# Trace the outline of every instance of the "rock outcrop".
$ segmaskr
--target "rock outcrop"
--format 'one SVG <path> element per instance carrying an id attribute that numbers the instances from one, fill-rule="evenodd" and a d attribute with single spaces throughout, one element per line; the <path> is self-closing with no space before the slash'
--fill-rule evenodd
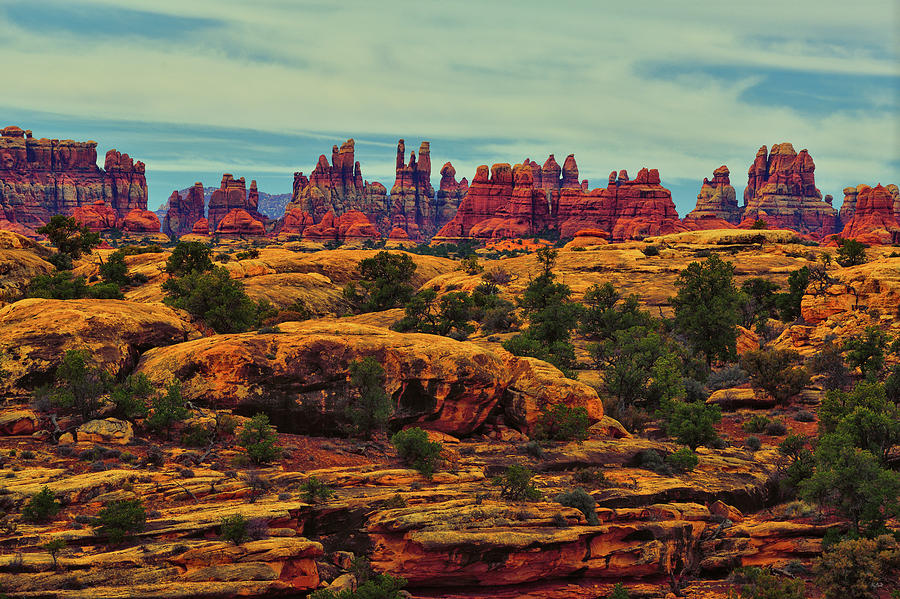
<path id="1" fill-rule="evenodd" d="M 0 219 L 33 229 L 42 226 L 55 214 L 72 214 L 76 208 L 102 202 L 114 210 L 118 218 L 123 218 L 133 209 L 146 210 L 148 198 L 144 164 L 114 150 L 107 151 L 104 170 L 97 166 L 96 141 L 79 142 L 68 140 L 34 139 L 31 132 L 10 125 L 0 131 Z"/>
<path id="2" fill-rule="evenodd" d="M 822 200 L 822 195 L 815 185 L 815 165 L 812 158 L 805 149 L 797 153 L 790 143 L 775 144 L 769 154 L 765 145 L 761 147 L 748 171 L 748 183 L 744 193 L 745 205 L 741 227 L 751 227 L 756 220 L 762 220 L 771 228 L 787 228 L 802 233 L 823 237 L 836 231 L 837 213 L 832 206 Z"/>
<path id="3" fill-rule="evenodd" d="M 338 430 L 346 418 L 345 403 L 352 392 L 346 375 L 349 362 L 372 356 L 386 369 L 385 390 L 391 395 L 394 407 L 392 420 L 396 425 L 414 424 L 453 435 L 467 435 L 481 427 L 494 412 L 510 425 L 526 431 L 539 415 L 541 407 L 558 403 L 585 407 L 593 421 L 603 416 L 603 407 L 595 391 L 586 385 L 566 378 L 556 369 L 538 360 L 495 353 L 468 342 L 459 342 L 440 336 L 396 333 L 388 329 L 340 321 L 311 321 L 280 324 L 281 333 L 219 335 L 145 353 L 137 369 L 155 382 L 175 376 L 184 381 L 184 397 L 249 413 L 265 409 L 284 431 L 315 433 Z"/>
<path id="4" fill-rule="evenodd" d="M 207 218 L 211 231 L 217 231 L 220 223 L 228 214 L 235 210 L 242 210 L 252 219 L 258 221 L 264 228 L 268 219 L 258 211 L 258 193 L 255 179 L 251 183 L 248 194 L 244 178 L 236 179 L 230 173 L 224 173 L 219 189 L 212 193 L 209 203 Z"/>
<path id="5" fill-rule="evenodd" d="M 704 178 L 697 200 L 696 208 L 684 217 L 685 225 L 700 228 L 722 228 L 723 221 L 726 229 L 730 225 L 738 225 L 741 220 L 742 210 L 738 205 L 735 191 L 730 182 L 730 170 L 724 165 L 714 170 L 712 181 Z"/>
<path id="6" fill-rule="evenodd" d="M 441 177 L 439 188 L 435 195 L 434 214 L 436 230 L 440 228 L 454 217 L 468 189 L 468 180 L 464 177 L 457 183 L 456 178 L 456 170 L 451 163 L 447 161 L 440 170 Z"/>
<path id="7" fill-rule="evenodd" d="M 390 230 L 391 212 L 384 186 L 379 183 L 370 183 L 363 180 L 360 164 L 355 158 L 355 143 L 353 139 L 349 139 L 339 147 L 333 146 L 331 163 L 325 155 L 320 156 L 317 164 L 308 178 L 301 172 L 295 173 L 292 200 L 286 207 L 285 218 L 276 228 L 287 233 L 302 233 L 306 226 L 319 223 L 330 213 L 336 218 L 352 210 L 363 213 L 370 222 L 381 231 Z"/>
<path id="8" fill-rule="evenodd" d="M 126 216 L 119 221 L 118 225 L 123 231 L 135 233 L 159 233 L 161 225 L 158 216 L 153 212 L 148 210 L 136 208 L 128 212 Z"/>
<path id="9" fill-rule="evenodd" d="M 102 200 L 101 200 L 75 208 L 72 212 L 71 216 L 92 231 L 98 232 L 115 228 L 117 226 L 119 218 L 116 212 Z"/>
<path id="10" fill-rule="evenodd" d="M 198 182 L 183 196 L 177 191 L 173 191 L 167 203 L 166 215 L 163 224 L 162 232 L 171 237 L 179 237 L 193 232 L 194 225 L 204 217 L 205 209 L 204 189 L 202 183 Z"/>
<path id="11" fill-rule="evenodd" d="M 895 198 L 887 187 L 878 184 L 875 188 L 865 185 L 861 185 L 856 188 L 851 200 L 852 204 L 845 213 L 852 215 L 846 223 L 841 233 L 843 238 L 851 238 L 870 244 L 888 244 L 900 242 L 900 220 L 894 208 L 895 204 Z M 843 207 L 841 213 L 845 214 Z"/>
<path id="12" fill-rule="evenodd" d="M 414 151 L 410 153 L 409 163 L 405 163 L 405 141 L 401 138 L 398 143 L 396 159 L 395 181 L 390 193 L 391 209 L 391 228 L 402 228 L 410 239 L 420 241 L 432 235 L 436 229 L 434 210 L 435 193 L 430 180 L 431 175 L 430 144 L 426 140 L 420 144 L 418 160 Z"/>
<path id="13" fill-rule="evenodd" d="M 318 223 L 307 226 L 303 231 L 303 238 L 318 241 L 342 241 L 379 238 L 380 234 L 364 214 L 354 209 L 336 217 L 330 212 Z"/>
<path id="14" fill-rule="evenodd" d="M 237 236 L 264 236 L 266 233 L 263 223 L 256 219 L 247 211 L 243 209 L 237 208 L 228 212 L 219 222 L 215 230 L 216 235 Z"/>

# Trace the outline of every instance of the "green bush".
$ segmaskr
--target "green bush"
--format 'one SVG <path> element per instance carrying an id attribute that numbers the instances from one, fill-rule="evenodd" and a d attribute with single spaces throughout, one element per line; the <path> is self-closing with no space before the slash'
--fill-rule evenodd
<path id="1" fill-rule="evenodd" d="M 872 539 L 845 540 L 828 548 L 816 564 L 816 583 L 824 594 L 824 599 L 875 599 L 881 595 L 880 591 L 900 588 L 900 548 L 895 538 L 889 535 L 882 535 Z"/>
<path id="2" fill-rule="evenodd" d="M 663 476 L 670 476 L 672 473 L 672 468 L 664 459 L 660 453 L 652 449 L 640 450 L 635 456 L 634 463 L 636 467 L 652 471 Z"/>
<path id="3" fill-rule="evenodd" d="M 677 401 L 672 402 L 673 406 L 665 424 L 668 435 L 682 444 L 686 445 L 693 450 L 702 445 L 708 446 L 718 442 L 719 438 L 714 425 L 721 421 L 721 412 L 719 406 L 700 403 L 686 403 Z"/>
<path id="4" fill-rule="evenodd" d="M 125 539 L 126 535 L 143 530 L 146 522 L 146 512 L 140 499 L 109 502 L 97 515 L 97 531 L 108 538 L 113 543 L 120 543 Z"/>
<path id="5" fill-rule="evenodd" d="M 577 508 L 585 515 L 588 524 L 594 526 L 599 525 L 599 520 L 596 514 L 596 503 L 593 497 L 581 488 L 578 488 L 559 494 L 553 500 L 564 506 Z"/>
<path id="6" fill-rule="evenodd" d="M 235 515 L 223 517 L 220 523 L 220 537 L 224 540 L 231 542 L 237 545 L 241 543 L 249 538 L 248 531 L 248 520 L 241 514 L 235 514 Z"/>
<path id="7" fill-rule="evenodd" d="M 100 264 L 99 268 L 99 272 L 103 280 L 107 283 L 111 283 L 118 287 L 123 287 L 127 286 L 131 283 L 131 279 L 128 274 L 128 268 L 125 259 L 125 253 L 121 250 L 117 250 L 108 256 L 106 261 Z"/>
<path id="8" fill-rule="evenodd" d="M 408 302 L 414 293 L 412 278 L 416 270 L 416 264 L 407 254 L 382 251 L 374 256 L 360 261 L 358 269 L 361 280 L 358 287 L 351 285 L 345 289 L 345 296 L 363 312 L 379 311 L 401 306 Z"/>
<path id="9" fill-rule="evenodd" d="M 380 363 L 372 357 L 368 357 L 351 362 L 349 366 L 350 382 L 351 386 L 355 388 L 358 396 L 347 408 L 347 412 L 356 432 L 370 438 L 376 433 L 384 430 L 390 418 L 392 410 L 391 398 L 384 389 L 384 370 Z"/>
<path id="10" fill-rule="evenodd" d="M 359 584 L 356 590 L 346 589 L 338 593 L 325 589 L 317 590 L 310 595 L 308 599 L 403 599 L 404 595 L 400 592 L 407 583 L 406 579 L 383 574 L 379 574 Z"/>
<path id="11" fill-rule="evenodd" d="M 168 305 L 185 310 L 194 316 L 201 319 L 210 327 L 218 333 L 243 332 L 257 327 L 266 310 L 263 302 L 255 303 L 246 295 L 243 284 L 239 281 L 232 279 L 224 266 L 205 271 L 194 270 L 177 278 L 171 278 L 163 283 L 162 288 L 166 295 L 163 301 Z"/>
<path id="12" fill-rule="evenodd" d="M 48 487 L 44 486 L 41 491 L 31 497 L 22 509 L 22 516 L 26 521 L 39 523 L 48 521 L 60 511 L 62 505 L 56 499 L 54 494 Z"/>
<path id="13" fill-rule="evenodd" d="M 744 353 L 740 360 L 743 368 L 749 375 L 753 386 L 764 390 L 780 404 L 786 403 L 794 396 L 798 394 L 809 381 L 809 374 L 803 367 L 795 366 L 801 357 L 795 350 L 757 350 Z"/>
<path id="14" fill-rule="evenodd" d="M 836 261 L 843 267 L 848 267 L 863 264 L 867 261 L 865 250 L 868 246 L 861 242 L 854 240 L 837 237 L 838 248 Z"/>
<path id="15" fill-rule="evenodd" d="M 249 460 L 255 464 L 267 464 L 278 458 L 280 452 L 276 445 L 278 437 L 276 429 L 270 425 L 268 416 L 264 413 L 257 413 L 244 426 L 237 437 L 238 444 L 243 447 Z"/>
<path id="16" fill-rule="evenodd" d="M 65 300 L 89 298 L 100 299 L 123 299 L 123 295 L 118 286 L 112 283 L 101 283 L 89 286 L 84 276 L 75 276 L 69 271 L 60 271 L 52 274 L 35 276 L 28 284 L 23 295 L 28 298 L 40 298 Z"/>
<path id="17" fill-rule="evenodd" d="M 760 414 L 754 414 L 751 418 L 742 424 L 742 428 L 747 432 L 758 434 L 763 433 L 771 422 L 769 418 Z"/>
<path id="18" fill-rule="evenodd" d="M 179 241 L 173 250 L 171 255 L 167 259 L 165 271 L 172 276 L 177 277 L 187 275 L 193 272 L 200 272 L 212 270 L 213 266 L 212 262 L 210 258 L 211 252 L 211 248 L 204 243 L 195 241 L 191 242 Z"/>
<path id="19" fill-rule="evenodd" d="M 805 266 L 795 271 L 788 275 L 788 283 L 789 291 L 785 293 L 781 293 L 776 295 L 775 301 L 781 320 L 788 323 L 797 320 L 801 315 L 801 304 L 802 298 L 805 293 L 810 281 L 810 269 Z"/>
<path id="20" fill-rule="evenodd" d="M 75 218 L 62 215 L 54 215 L 48 223 L 35 231 L 39 234 L 46 235 L 52 244 L 57 248 L 60 253 L 68 255 L 73 259 L 79 259 L 83 253 L 91 254 L 93 248 L 100 245 L 100 237 L 98 233 L 91 232 L 87 227 L 79 223 Z"/>
<path id="21" fill-rule="evenodd" d="M 587 438 L 590 422 L 587 410 L 583 407 L 570 407 L 563 404 L 557 404 L 548 409 L 544 408 L 536 423 L 532 436 L 536 439 L 541 440 L 566 441 L 582 441 Z"/>
<path id="22" fill-rule="evenodd" d="M 181 391 L 181 382 L 175 379 L 168 386 L 165 394 L 154 397 L 151 404 L 152 410 L 146 421 L 147 426 L 152 430 L 158 433 L 164 432 L 167 440 L 171 437 L 171 431 L 174 425 L 187 419 L 190 413 L 185 404 Z"/>
<path id="23" fill-rule="evenodd" d="M 397 432 L 392 436 L 391 441 L 401 458 L 408 464 L 423 474 L 430 477 L 433 473 L 440 457 L 442 446 L 441 442 L 430 441 L 426 432 L 419 428 L 413 428 Z"/>
<path id="24" fill-rule="evenodd" d="M 405 317 L 393 324 L 392 329 L 402 332 L 412 331 L 445 336 L 461 339 L 465 338 L 474 328 L 468 323 L 474 317 L 474 304 L 470 295 L 464 292 L 455 292 L 447 293 L 438 300 L 437 293 L 434 289 L 425 289 L 415 294 L 405 305 Z"/>
<path id="25" fill-rule="evenodd" d="M 64 412 L 78 414 L 86 420 L 93 418 L 101 406 L 103 396 L 110 387 L 111 378 L 106 371 L 88 365 L 89 357 L 87 350 L 67 350 L 64 355 L 62 361 L 55 371 L 55 380 L 49 391 L 49 397 L 51 404 Z M 38 390 L 37 394 L 43 393 Z"/>
<path id="26" fill-rule="evenodd" d="M 516 501 L 535 501 L 540 499 L 542 494 L 531 482 L 533 475 L 532 471 L 520 465 L 512 465 L 507 468 L 506 474 L 493 478 L 493 484 L 501 487 L 500 496 L 505 499 Z"/>
<path id="27" fill-rule="evenodd" d="M 843 348 L 847 353 L 847 362 L 851 368 L 860 368 L 861 373 L 865 376 L 875 378 L 884 368 L 885 351 L 889 340 L 887 334 L 880 328 L 876 326 L 870 326 L 865 328 L 864 335 L 850 337 L 843 343 Z"/>
<path id="28" fill-rule="evenodd" d="M 334 494 L 334 490 L 315 476 L 310 476 L 301 486 L 305 502 L 310 504 L 315 503 L 320 500 L 326 500 Z"/>
<path id="29" fill-rule="evenodd" d="M 686 472 L 694 470 L 699 463 L 699 459 L 697 455 L 687 447 L 684 447 L 665 457 L 666 462 L 670 465 L 677 471 L 682 472 Z"/>
<path id="30" fill-rule="evenodd" d="M 641 249 L 643 254 L 649 257 L 656 256 L 660 255 L 659 254 L 659 247 L 655 245 L 648 245 Z"/>
<path id="31" fill-rule="evenodd" d="M 117 385 L 109 395 L 114 407 L 113 414 L 118 418 L 128 420 L 139 418 L 145 418 L 149 413 L 148 403 L 154 391 L 151 381 L 144 374 L 128 375 L 123 384 Z"/>
<path id="32" fill-rule="evenodd" d="M 769 571 L 754 567 L 740 568 L 734 572 L 734 576 L 739 584 L 741 599 L 805 599 L 803 582 L 799 580 L 793 580 L 773 574 Z"/>
<path id="33" fill-rule="evenodd" d="M 746 447 L 752 451 L 758 451 L 761 447 L 761 442 L 759 438 L 755 436 L 748 436 L 745 440 Z"/>

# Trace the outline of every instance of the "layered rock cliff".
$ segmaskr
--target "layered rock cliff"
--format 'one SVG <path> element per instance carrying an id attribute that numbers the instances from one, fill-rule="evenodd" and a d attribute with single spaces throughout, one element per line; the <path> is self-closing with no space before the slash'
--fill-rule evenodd
<path id="1" fill-rule="evenodd" d="M 805 149 L 797 153 L 789 142 L 773 145 L 770 153 L 764 145 L 760 148 L 748 171 L 748 183 L 744 193 L 745 205 L 742 226 L 750 226 L 758 220 L 762 220 L 771 228 L 789 228 L 801 233 L 823 236 L 833 233 L 837 225 L 837 211 L 822 199 L 822 195 L 815 185 L 815 165 L 812 158 Z"/>
<path id="2" fill-rule="evenodd" d="M 72 214 L 76 208 L 102 202 L 111 208 L 119 218 L 124 218 L 134 209 L 146 210 L 148 198 L 144 164 L 114 150 L 107 151 L 104 170 L 97 166 L 96 141 L 81 142 L 66 140 L 35 139 L 31 132 L 12 126 L 0 130 L 0 219 L 32 228 L 40 227 L 56 214 Z"/>
<path id="3" fill-rule="evenodd" d="M 848 206 L 845 198 L 846 213 L 842 207 L 841 214 L 853 214 L 846 222 L 840 236 L 847 238 L 853 238 L 866 243 L 875 244 L 887 244 L 900 242 L 900 217 L 895 210 L 896 194 L 892 194 L 890 188 L 879 184 L 873 188 L 866 185 L 845 189 L 845 193 L 849 190 L 855 191 L 850 196 L 852 204 Z"/>

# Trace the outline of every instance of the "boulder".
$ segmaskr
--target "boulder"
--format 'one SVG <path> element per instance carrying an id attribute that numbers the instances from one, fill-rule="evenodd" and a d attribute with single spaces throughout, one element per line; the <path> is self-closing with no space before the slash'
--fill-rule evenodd
<path id="1" fill-rule="evenodd" d="M 8 410 L 0 411 L 0 435 L 16 436 L 19 435 L 30 435 L 38 429 L 39 417 L 34 411 L 25 409 Z"/>
<path id="2" fill-rule="evenodd" d="M 119 227 L 124 231 L 135 233 L 159 233 L 161 224 L 158 217 L 154 212 L 144 209 L 132 209 L 124 218 L 119 221 Z"/>
<path id="3" fill-rule="evenodd" d="M 219 221 L 215 231 L 218 235 L 241 236 L 264 236 L 266 232 L 264 224 L 260 221 L 254 218 L 250 213 L 243 209 L 238 208 L 232 210 Z"/>
<path id="4" fill-rule="evenodd" d="M 79 426 L 76 431 L 76 435 L 78 443 L 103 443 L 124 445 L 128 445 L 133 441 L 134 435 L 133 428 L 130 422 L 114 418 L 91 420 Z"/>

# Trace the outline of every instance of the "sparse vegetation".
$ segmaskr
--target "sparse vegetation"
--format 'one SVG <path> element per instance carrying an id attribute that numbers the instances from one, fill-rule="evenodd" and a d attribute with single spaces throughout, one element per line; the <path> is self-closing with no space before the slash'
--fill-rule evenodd
<path id="1" fill-rule="evenodd" d="M 532 436 L 536 439 L 542 440 L 565 441 L 582 441 L 587 438 L 588 427 L 590 423 L 589 417 L 586 409 L 582 407 L 570 407 L 563 404 L 557 404 L 549 408 L 545 408 L 536 422 Z"/>
<path id="2" fill-rule="evenodd" d="M 507 469 L 504 475 L 493 478 L 493 484 L 500 487 L 500 497 L 514 501 L 535 501 L 541 498 L 542 494 L 531 482 L 533 475 L 532 471 L 525 467 L 520 465 L 511 465 Z"/>
<path id="3" fill-rule="evenodd" d="M 22 516 L 26 521 L 39 523 L 48 521 L 52 518 L 61 510 L 61 503 L 56 499 L 54 494 L 48 487 L 44 486 L 41 491 L 31 497 L 22 509 Z"/>
<path id="4" fill-rule="evenodd" d="M 596 513 L 596 503 L 592 496 L 579 487 L 575 489 L 557 495 L 553 500 L 564 506 L 577 508 L 584 514 L 588 524 L 594 526 L 599 525 L 599 520 Z"/>
<path id="5" fill-rule="evenodd" d="M 370 438 L 379 432 L 384 430 L 391 415 L 392 406 L 390 397 L 384 389 L 384 369 L 372 356 L 351 363 L 349 369 L 351 386 L 356 390 L 356 396 L 347 407 L 347 412 L 356 432 Z"/>
<path id="6" fill-rule="evenodd" d="M 241 514 L 235 514 L 235 515 L 223 517 L 220 523 L 220 537 L 224 540 L 231 542 L 237 545 L 248 539 L 248 520 Z"/>
<path id="7" fill-rule="evenodd" d="M 436 468 L 442 449 L 442 443 L 435 441 L 430 441 L 426 432 L 419 428 L 412 428 L 395 433 L 391 440 L 401 458 L 408 464 L 426 476 L 430 477 Z"/>
<path id="8" fill-rule="evenodd" d="M 143 530 L 146 522 L 146 511 L 140 499 L 109 502 L 99 513 L 96 520 L 96 528 L 99 533 L 107 537 L 112 543 L 117 544 L 125 540 L 127 535 Z"/>
<path id="9" fill-rule="evenodd" d="M 267 464 L 275 460 L 279 455 L 280 451 L 276 445 L 278 438 L 276 428 L 270 425 L 268 416 L 264 413 L 257 413 L 245 424 L 238 434 L 237 438 L 238 444 L 244 448 L 247 458 L 253 463 L 258 465 Z"/>

